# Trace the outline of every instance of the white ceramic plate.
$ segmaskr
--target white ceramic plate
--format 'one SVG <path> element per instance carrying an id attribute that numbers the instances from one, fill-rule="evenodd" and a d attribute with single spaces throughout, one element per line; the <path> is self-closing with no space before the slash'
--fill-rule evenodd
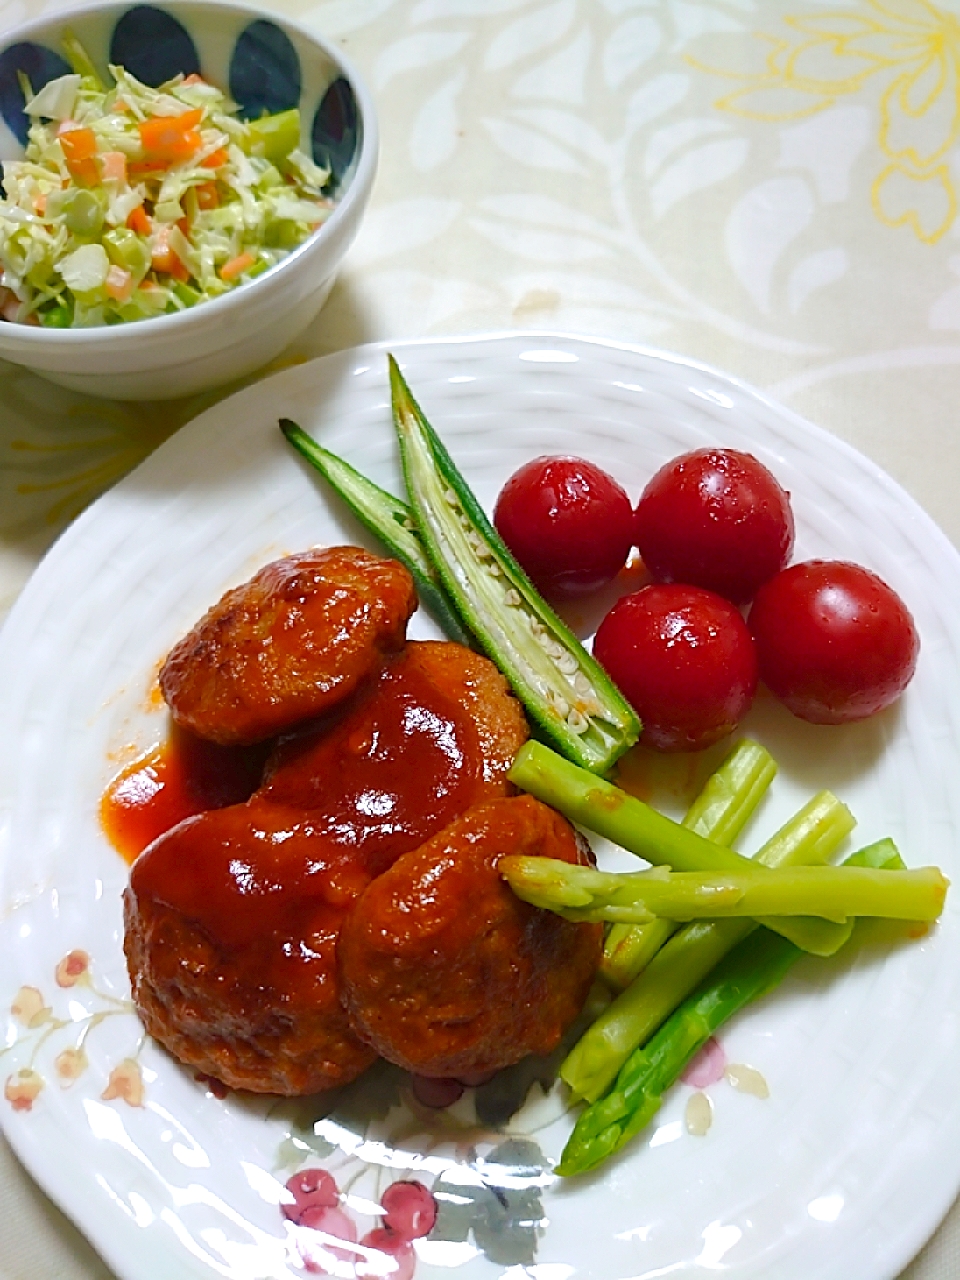
<path id="1" fill-rule="evenodd" d="M 698 1276 L 721 1269 L 737 1280 L 883 1280 L 903 1268 L 948 1208 L 960 1180 L 960 1093 L 955 1084 L 960 1026 L 960 901 L 952 894 L 935 935 L 889 948 L 867 946 L 831 963 L 803 960 L 777 994 L 744 1013 L 722 1037 L 727 1058 L 754 1066 L 771 1087 L 766 1101 L 712 1084 L 713 1124 L 705 1138 L 688 1135 L 683 1122 L 691 1085 L 669 1094 L 658 1124 L 600 1176 L 559 1186 L 537 1158 L 556 1159 L 570 1123 L 557 1095 L 534 1094 L 509 1131 L 535 1143 L 517 1146 L 471 1124 L 468 1103 L 426 1122 L 385 1104 L 398 1096 L 395 1078 L 313 1127 L 321 1108 L 217 1098 L 144 1038 L 127 1003 L 119 901 L 127 872 L 98 827 L 98 797 L 119 763 L 162 737 L 164 719 L 152 688 L 161 655 L 215 598 L 271 558 L 304 545 L 363 537 L 278 435 L 277 417 L 290 416 L 387 487 L 399 485 L 381 346 L 327 357 L 264 381 L 201 416 L 86 512 L 51 551 L 22 595 L 0 638 L 0 1004 L 3 1129 L 31 1172 L 126 1280 L 227 1276 L 239 1280 L 300 1276 L 318 1235 L 286 1226 L 278 1206 L 283 1180 L 299 1166 L 325 1163 L 348 1194 L 341 1208 L 362 1234 L 379 1223 L 375 1208 L 384 1185 L 399 1177 L 444 1181 L 444 1239 L 419 1240 L 405 1272 L 367 1249 L 316 1263 L 337 1276 L 415 1274 L 421 1280 L 605 1280 Z M 581 452 L 616 474 L 635 498 L 652 469 L 677 452 L 711 441 L 754 451 L 794 494 L 799 558 L 835 554 L 873 567 L 907 598 L 924 641 L 918 674 L 898 710 L 865 724 L 836 730 L 804 726 L 762 699 L 747 726 L 771 746 L 782 771 L 744 847 L 752 848 L 819 786 L 834 788 L 859 816 L 857 844 L 891 834 L 911 864 L 935 863 L 958 876 L 960 561 L 946 540 L 895 483 L 841 443 L 720 374 L 666 355 L 557 336 L 508 336 L 395 345 L 412 388 L 486 505 L 519 463 L 541 452 Z"/>

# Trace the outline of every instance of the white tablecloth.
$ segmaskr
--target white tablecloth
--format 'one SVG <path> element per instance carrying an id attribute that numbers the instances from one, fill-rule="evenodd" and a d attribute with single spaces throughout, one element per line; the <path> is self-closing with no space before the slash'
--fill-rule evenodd
<path id="1" fill-rule="evenodd" d="M 382 132 L 381 166 L 369 214 L 324 313 L 276 367 L 369 340 L 530 328 L 589 334 L 672 349 L 736 373 L 854 445 L 888 470 L 959 543 L 960 511 L 955 499 L 960 437 L 953 424 L 960 360 L 960 220 L 957 216 L 960 26 L 956 6 L 917 0 L 422 0 L 282 0 L 274 5 L 338 42 L 364 73 L 378 101 Z M 0 617 L 53 539 L 91 500 L 217 396 L 165 404 L 112 404 L 71 395 L 9 365 L 0 365 Z M 0 1280 L 109 1280 L 104 1265 L 0 1145 Z M 903 1280 L 947 1280 L 960 1275 L 960 1213 L 956 1209 Z M 51 7 L 40 0 L 12 0 L 0 7 L 4 30 Z"/>

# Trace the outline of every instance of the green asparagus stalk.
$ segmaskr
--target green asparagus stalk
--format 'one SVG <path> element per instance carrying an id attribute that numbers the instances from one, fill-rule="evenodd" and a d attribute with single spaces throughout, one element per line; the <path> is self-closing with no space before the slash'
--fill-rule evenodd
<path id="1" fill-rule="evenodd" d="M 559 912 L 571 919 L 583 921 L 625 920 L 643 921 L 656 916 L 677 920 L 810 915 L 844 925 L 849 918 L 865 916 L 931 922 L 941 914 L 948 882 L 937 867 L 923 867 L 890 874 L 863 867 L 797 867 L 763 871 L 753 865 L 735 872 L 709 873 L 656 869 L 626 874 L 610 873 L 549 858 L 509 855 L 497 865 L 517 896 L 534 905 Z"/>
<path id="2" fill-rule="evenodd" d="M 393 410 L 407 492 L 426 554 L 463 623 L 504 674 L 540 732 L 563 753 L 589 771 L 606 771 L 638 738 L 641 726 L 635 713 L 600 666 L 542 598 L 506 548 L 410 392 L 393 357 L 389 358 Z"/>
<path id="3" fill-rule="evenodd" d="M 539 742 L 527 742 L 521 749 L 510 771 L 510 780 L 576 822 L 658 866 L 665 865 L 677 870 L 716 873 L 746 870 L 765 875 L 748 858 L 716 844 L 675 822 L 638 799 L 566 761 Z M 819 955 L 832 955 L 848 938 L 847 928 L 821 920 L 778 918 L 769 925 L 804 949 Z"/>
<path id="4" fill-rule="evenodd" d="M 642 1044 L 735 945 L 757 927 L 752 921 L 739 919 L 694 922 L 679 929 L 651 961 L 648 967 L 599 1014 L 564 1060 L 559 1073 L 576 1097 L 593 1102 L 606 1091 L 631 1053 Z M 823 863 L 831 857 L 855 824 L 849 811 L 830 791 L 819 792 L 763 845 L 754 858 L 757 863 L 770 867 Z M 853 924 L 846 925 L 847 937 Z"/>
<path id="5" fill-rule="evenodd" d="M 719 845 L 729 847 L 740 833 L 772 782 L 778 767 L 768 751 L 758 743 L 745 739 L 737 743 L 729 755 L 711 775 L 685 815 L 681 824 Z M 647 965 L 665 943 L 675 927 L 672 921 L 658 920 L 642 925 L 615 924 L 607 931 L 599 976 L 616 991 L 623 991 Z"/>
<path id="6" fill-rule="evenodd" d="M 412 574 L 421 601 L 450 639 L 468 646 L 474 642 L 462 624 L 424 550 L 413 514 L 407 505 L 372 482 L 338 456 L 319 444 L 291 420 L 283 418 L 279 423 L 280 429 L 287 440 L 326 480 L 357 517 Z"/>
<path id="7" fill-rule="evenodd" d="M 591 1170 L 619 1149 L 650 1122 L 660 1108 L 662 1096 L 708 1039 L 743 1006 L 773 989 L 803 952 L 785 939 L 761 927 L 740 943 L 725 959 L 710 978 L 671 1015 L 645 1047 L 635 1051 L 623 1066 L 611 1091 L 603 1099 L 586 1108 L 579 1117 L 555 1171 L 564 1177 Z M 865 867 L 879 870 L 902 871 L 904 865 L 892 841 L 884 840 L 847 859 L 843 868 Z"/>
<path id="8" fill-rule="evenodd" d="M 777 772 L 777 765 L 767 749 L 755 741 L 744 739 L 737 743 L 723 762 L 710 776 L 684 816 L 682 825 L 710 839 L 713 843 L 729 847 L 740 834 L 769 788 Z"/>

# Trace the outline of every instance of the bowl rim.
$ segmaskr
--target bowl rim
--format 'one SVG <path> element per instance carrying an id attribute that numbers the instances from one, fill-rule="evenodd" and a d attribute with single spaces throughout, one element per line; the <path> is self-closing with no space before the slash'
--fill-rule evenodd
<path id="1" fill-rule="evenodd" d="M 320 36 L 298 21 L 278 12 L 265 13 L 263 9 L 243 0 L 93 0 L 45 15 L 0 33 L 0 52 L 43 31 L 99 11 L 135 7 L 141 3 L 172 12 L 193 7 L 220 8 L 265 19 L 293 32 L 321 49 L 349 82 L 357 100 L 363 124 L 358 162 L 342 198 L 337 199 L 331 215 L 283 259 L 258 276 L 224 294 L 178 312 L 114 324 L 65 329 L 48 328 L 0 320 L 0 349 L 5 344 L 4 333 L 23 350 L 63 343 L 73 347 L 95 344 L 108 337 L 116 341 L 119 335 L 162 334 L 171 336 L 188 330 L 206 316 L 215 322 L 243 306 L 253 290 L 296 270 L 302 256 L 316 248 L 322 236 L 329 241 L 343 224 L 348 224 L 357 206 L 362 207 L 369 193 L 376 172 L 379 150 L 379 126 L 372 93 L 350 59 L 326 37 Z"/>

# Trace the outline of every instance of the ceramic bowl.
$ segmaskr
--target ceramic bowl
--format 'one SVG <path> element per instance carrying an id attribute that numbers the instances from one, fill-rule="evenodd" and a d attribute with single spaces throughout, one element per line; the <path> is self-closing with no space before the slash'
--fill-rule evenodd
<path id="1" fill-rule="evenodd" d="M 68 388 L 114 399 L 170 398 L 217 386 L 250 373 L 276 357 L 317 315 L 331 288 L 338 267 L 360 224 L 376 170 L 378 139 L 375 112 L 368 90 L 334 45 L 286 20 L 238 5 L 207 0 L 175 0 L 158 5 L 118 4 L 114 0 L 52 15 L 0 37 L 0 160 L 21 158 L 27 133 L 19 73 L 25 72 L 34 91 L 69 70 L 61 54 L 63 34 L 73 32 L 103 74 L 109 63 L 120 65 L 153 87 L 180 73 L 198 72 L 229 94 L 246 118 L 300 107 L 303 150 L 332 173 L 327 189 L 337 202 L 333 213 L 306 241 L 270 270 L 228 293 L 181 312 L 118 325 L 62 330 L 0 321 L 0 356 Z"/>

